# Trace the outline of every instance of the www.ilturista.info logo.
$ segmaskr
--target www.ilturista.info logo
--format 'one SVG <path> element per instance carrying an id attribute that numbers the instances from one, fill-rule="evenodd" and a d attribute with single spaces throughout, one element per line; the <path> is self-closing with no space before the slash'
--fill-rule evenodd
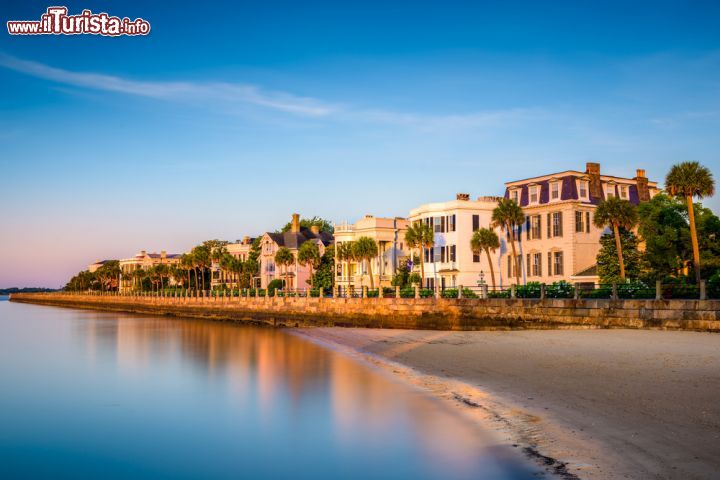
<path id="1" fill-rule="evenodd" d="M 65 35 L 88 34 L 110 36 L 133 35 L 148 35 L 150 31 L 150 23 L 142 18 L 131 20 L 127 17 L 121 18 L 103 13 L 95 14 L 86 8 L 80 15 L 68 15 L 68 7 L 59 6 L 55 7 L 48 7 L 46 13 L 42 15 L 40 21 L 7 21 L 8 34 L 15 35 Z"/>

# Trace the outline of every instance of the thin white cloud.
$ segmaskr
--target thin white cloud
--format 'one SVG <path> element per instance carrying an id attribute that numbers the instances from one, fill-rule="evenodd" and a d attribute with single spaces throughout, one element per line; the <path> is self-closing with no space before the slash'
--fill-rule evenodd
<path id="1" fill-rule="evenodd" d="M 249 104 L 299 116 L 323 118 L 328 117 L 343 121 L 356 121 L 375 124 L 384 124 L 430 131 L 470 128 L 495 128 L 511 126 L 517 122 L 542 118 L 546 113 L 533 109 L 512 109 L 476 112 L 464 114 L 432 115 L 397 112 L 388 110 L 349 108 L 332 104 L 313 98 L 299 96 L 284 92 L 267 91 L 255 85 L 223 82 L 173 82 L 132 80 L 116 76 L 87 72 L 75 72 L 49 66 L 41 63 L 17 58 L 0 52 L 0 66 L 14 71 L 66 85 L 172 101 L 191 101 L 204 102 L 213 101 L 224 107 L 240 104 Z"/>
<path id="2" fill-rule="evenodd" d="M 36 62 L 19 59 L 5 54 L 0 54 L 0 66 L 29 75 L 68 85 L 167 100 L 214 100 L 231 103 L 247 103 L 285 112 L 309 116 L 325 116 L 335 111 L 336 107 L 311 98 L 301 97 L 281 92 L 267 92 L 254 85 L 223 83 L 163 82 L 130 80 L 115 76 L 94 73 L 74 72 L 49 66 Z"/>

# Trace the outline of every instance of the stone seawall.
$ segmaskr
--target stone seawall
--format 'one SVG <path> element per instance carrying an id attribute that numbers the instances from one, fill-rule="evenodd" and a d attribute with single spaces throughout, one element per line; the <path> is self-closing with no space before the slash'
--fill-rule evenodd
<path id="1" fill-rule="evenodd" d="M 159 297 L 43 293 L 39 294 L 13 294 L 10 301 L 69 307 L 234 321 L 292 327 L 331 326 L 445 330 L 514 329 L 581 328 L 646 328 L 691 330 L 720 332 L 720 300 L 616 300 L 594 299 L 456 299 L 355 298 L 259 297 L 211 298 Z"/>

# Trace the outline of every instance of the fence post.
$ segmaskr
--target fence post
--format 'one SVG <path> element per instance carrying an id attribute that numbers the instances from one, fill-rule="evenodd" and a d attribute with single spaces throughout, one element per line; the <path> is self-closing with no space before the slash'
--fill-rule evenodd
<path id="1" fill-rule="evenodd" d="M 574 285 L 573 298 L 576 300 L 580 299 L 579 298 L 579 288 L 577 284 Z"/>
<path id="2" fill-rule="evenodd" d="M 367 298 L 367 288 L 368 287 L 364 286 L 362 288 L 362 298 Z"/>
<path id="3" fill-rule="evenodd" d="M 516 285 L 514 284 L 512 285 L 511 286 L 511 298 L 517 298 L 516 291 Z"/>
<path id="4" fill-rule="evenodd" d="M 439 299 L 441 295 L 440 292 L 440 285 L 435 285 L 434 290 L 434 297 L 437 299 Z"/>
<path id="5" fill-rule="evenodd" d="M 546 285 L 543 283 L 541 283 L 540 288 L 540 300 L 545 299 L 546 293 Z"/>
<path id="6" fill-rule="evenodd" d="M 463 285 L 460 285 L 458 291 L 458 299 L 462 299 L 463 297 L 463 292 L 464 288 Z"/>
<path id="7" fill-rule="evenodd" d="M 384 289 L 381 284 L 379 287 L 378 294 L 378 298 L 384 298 Z"/>
<path id="8" fill-rule="evenodd" d="M 483 284 L 481 288 L 481 298 L 485 299 L 489 298 L 488 291 L 488 286 L 487 284 Z"/>
<path id="9" fill-rule="evenodd" d="M 618 298 L 617 288 L 617 284 L 616 283 L 612 283 L 612 288 L 611 299 L 613 300 L 617 300 Z"/>
<path id="10" fill-rule="evenodd" d="M 699 286 L 699 299 L 702 300 L 707 300 L 706 282 L 705 280 L 701 280 Z"/>
<path id="11" fill-rule="evenodd" d="M 270 295 L 269 294 L 269 288 L 266 288 L 265 291 L 265 298 L 268 299 L 269 299 Z"/>
<path id="12" fill-rule="evenodd" d="M 401 294 L 400 291 L 400 287 L 401 286 L 397 285 L 395 287 L 395 298 L 400 298 Z"/>
<path id="13" fill-rule="evenodd" d="M 655 284 L 655 288 L 656 292 L 655 297 L 656 300 L 662 300 L 662 281 L 660 280 L 656 280 Z"/>
<path id="14" fill-rule="evenodd" d="M 419 285 L 416 284 L 415 286 L 414 297 L 415 299 L 419 299 L 420 297 L 420 292 Z"/>

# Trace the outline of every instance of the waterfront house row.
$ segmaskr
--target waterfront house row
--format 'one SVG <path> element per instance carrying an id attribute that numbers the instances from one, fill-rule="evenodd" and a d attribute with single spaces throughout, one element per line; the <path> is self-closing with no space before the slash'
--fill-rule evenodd
<path id="1" fill-rule="evenodd" d="M 301 228 L 299 214 L 293 214 L 289 231 L 283 233 L 267 232 L 260 236 L 259 270 L 253 278 L 253 286 L 264 288 L 275 279 L 287 280 L 289 288 L 307 288 L 312 271 L 310 267 L 299 264 L 297 254 L 302 244 L 308 241 L 316 243 L 322 255 L 330 245 L 340 246 L 367 236 L 378 244 L 378 256 L 369 263 L 345 258 L 335 260 L 334 283 L 342 289 L 356 289 L 371 285 L 389 287 L 400 265 L 407 265 L 419 274 L 421 261 L 425 274 L 423 288 L 449 288 L 490 283 L 490 261 L 498 286 L 506 287 L 517 282 L 508 231 L 494 228 L 500 239 L 500 247 L 490 257 L 471 250 L 470 241 L 474 232 L 481 228 L 491 228 L 492 213 L 500 197 L 481 196 L 474 199 L 462 192 L 453 200 L 425 204 L 411 210 L 408 216 L 388 217 L 365 216 L 354 223 L 336 224 L 334 235 L 316 228 Z M 549 284 L 561 280 L 576 284 L 597 283 L 596 257 L 600 249 L 600 238 L 606 230 L 593 225 L 594 210 L 599 202 L 613 196 L 625 199 L 636 205 L 649 200 L 659 192 L 657 183 L 649 180 L 640 168 L 633 179 L 601 174 L 599 163 L 587 163 L 584 171 L 570 170 L 505 183 L 504 198 L 513 199 L 523 210 L 526 220 L 515 228 L 516 247 L 520 268 L 520 283 L 535 281 Z M 133 289 L 132 271 L 139 268 L 149 268 L 160 263 L 176 263 L 181 255 L 141 251 L 133 258 L 121 260 L 122 279 L 121 290 Z M 434 234 L 434 247 L 412 251 L 405 242 L 405 233 L 412 222 L 423 222 L 431 226 Z M 225 245 L 228 253 L 242 260 L 248 259 L 255 238 L 246 237 L 241 241 Z M 282 246 L 288 248 L 296 259 L 285 271 L 275 264 L 275 255 Z M 229 276 L 214 263 L 211 268 L 211 286 L 216 287 L 232 284 Z M 103 263 L 97 262 L 88 269 L 99 268 Z M 373 282 L 368 278 L 372 270 Z"/>

